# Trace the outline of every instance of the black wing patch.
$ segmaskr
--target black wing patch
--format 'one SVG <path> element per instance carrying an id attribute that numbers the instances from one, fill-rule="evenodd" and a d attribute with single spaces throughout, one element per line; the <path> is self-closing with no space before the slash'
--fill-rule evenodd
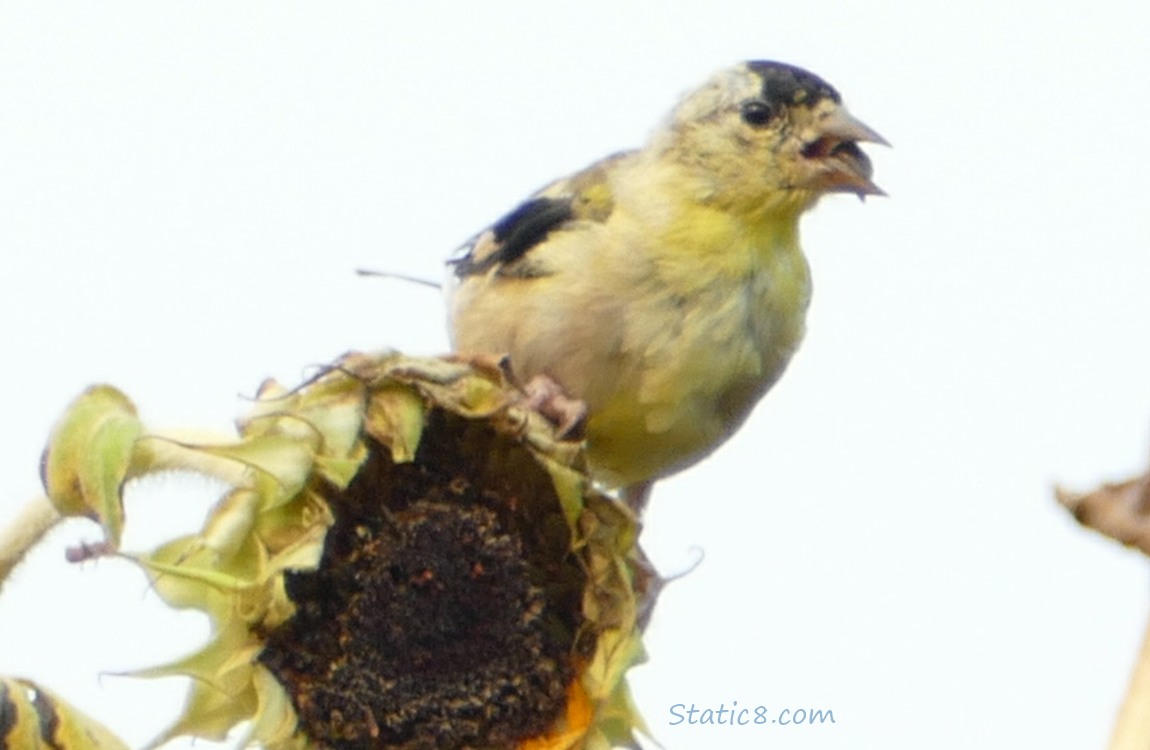
<path id="1" fill-rule="evenodd" d="M 493 266 L 510 264 L 520 259 L 532 248 L 543 242 L 552 231 L 576 217 L 571 198 L 556 198 L 538 197 L 526 201 L 495 223 L 489 231 L 478 236 L 468 244 L 468 252 L 463 256 L 452 262 L 456 276 L 462 277 L 485 272 Z"/>
<path id="2" fill-rule="evenodd" d="M 551 231 L 575 216 L 571 199 L 535 198 L 524 203 L 496 223 L 492 228 L 495 241 L 501 245 L 499 254 L 501 262 L 511 262 L 521 257 L 529 250 L 543 241 Z"/>

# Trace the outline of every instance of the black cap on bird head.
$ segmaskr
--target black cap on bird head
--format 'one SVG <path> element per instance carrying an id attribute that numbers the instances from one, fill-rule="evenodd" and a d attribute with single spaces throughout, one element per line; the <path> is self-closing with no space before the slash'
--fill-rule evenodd
<path id="1" fill-rule="evenodd" d="M 750 61 L 745 64 L 763 80 L 763 99 L 772 105 L 781 106 L 800 104 L 812 105 L 821 99 L 829 99 L 836 103 L 841 103 L 841 97 L 836 89 L 815 74 L 798 67 L 774 61 Z"/>

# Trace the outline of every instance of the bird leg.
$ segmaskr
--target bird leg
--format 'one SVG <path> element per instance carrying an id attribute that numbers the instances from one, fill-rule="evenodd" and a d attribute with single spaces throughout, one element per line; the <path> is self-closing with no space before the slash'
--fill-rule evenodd
<path id="1" fill-rule="evenodd" d="M 653 480 L 648 480 L 624 487 L 620 492 L 621 498 L 637 517 L 641 518 L 650 496 L 653 485 Z"/>

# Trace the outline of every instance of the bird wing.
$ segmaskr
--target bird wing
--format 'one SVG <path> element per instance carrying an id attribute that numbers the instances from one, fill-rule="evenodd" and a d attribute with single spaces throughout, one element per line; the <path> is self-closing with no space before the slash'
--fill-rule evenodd
<path id="1" fill-rule="evenodd" d="M 463 245 L 449 264 L 458 280 L 484 275 L 497 268 L 497 275 L 518 278 L 530 278 L 549 274 L 544 261 L 529 252 L 539 246 L 554 232 L 579 222 L 605 222 L 615 208 L 608 175 L 613 165 L 628 154 L 620 153 L 606 158 L 572 176 L 548 185 Z"/>

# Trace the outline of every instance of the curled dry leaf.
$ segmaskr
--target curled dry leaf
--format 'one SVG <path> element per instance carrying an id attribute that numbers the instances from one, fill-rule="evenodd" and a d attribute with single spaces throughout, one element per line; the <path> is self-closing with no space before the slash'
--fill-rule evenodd
<path id="1" fill-rule="evenodd" d="M 1073 492 L 1060 487 L 1055 490 L 1058 502 L 1068 509 L 1079 523 L 1106 535 L 1128 546 L 1136 548 L 1150 556 L 1150 473 L 1118 483 L 1107 483 L 1090 492 Z"/>

